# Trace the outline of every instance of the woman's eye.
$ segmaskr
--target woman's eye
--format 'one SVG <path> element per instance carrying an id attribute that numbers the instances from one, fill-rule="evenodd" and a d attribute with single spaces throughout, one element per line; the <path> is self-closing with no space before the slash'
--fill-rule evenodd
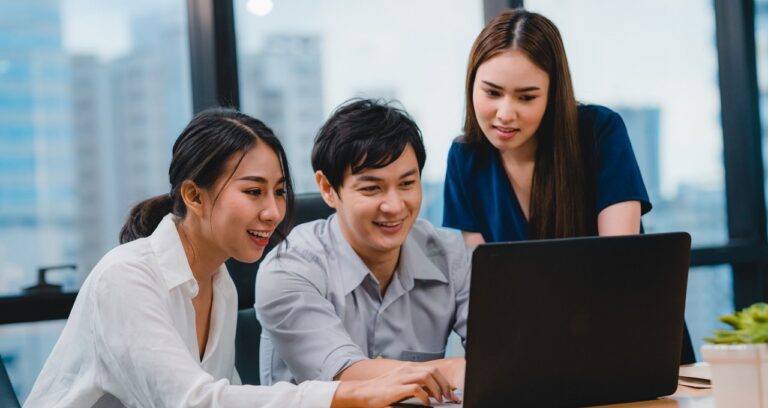
<path id="1" fill-rule="evenodd" d="M 533 95 L 522 95 L 520 98 L 520 100 L 525 101 L 531 101 L 537 98 L 537 96 Z"/>
<path id="2" fill-rule="evenodd" d="M 284 197 L 287 196 L 287 189 L 283 188 L 281 188 L 276 190 L 275 194 L 280 197 Z"/>
<path id="3" fill-rule="evenodd" d="M 498 91 L 490 89 L 491 90 L 485 90 L 486 95 L 492 97 L 496 97 L 500 96 L 500 93 Z"/>
<path id="4" fill-rule="evenodd" d="M 247 194 L 255 196 L 260 196 L 262 193 L 261 189 L 249 189 L 251 190 L 247 190 L 246 193 Z"/>

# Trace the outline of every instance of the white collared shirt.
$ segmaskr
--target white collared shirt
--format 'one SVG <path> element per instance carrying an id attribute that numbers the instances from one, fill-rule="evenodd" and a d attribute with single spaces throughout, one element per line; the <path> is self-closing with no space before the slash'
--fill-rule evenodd
<path id="1" fill-rule="evenodd" d="M 398 266 L 383 297 L 378 281 L 341 233 L 337 215 L 328 218 L 300 225 L 293 229 L 285 242 L 268 253 L 260 265 L 256 280 L 256 311 L 263 328 L 260 344 L 260 375 L 262 384 L 270 384 L 280 381 L 332 380 L 339 373 L 357 361 L 377 357 L 407 361 L 423 362 L 444 357 L 447 339 L 452 330 L 466 340 L 471 255 L 460 235 L 447 230 L 435 228 L 427 220 L 417 219 L 401 249 Z"/>
<path id="2" fill-rule="evenodd" d="M 210 331 L 202 362 L 199 357 L 192 297 L 197 295 L 198 287 L 188 263 L 173 217 L 170 213 L 165 217 L 152 235 L 117 247 L 102 258 L 83 284 L 62 334 L 49 357 L 26 402 L 25 407 L 296 407 L 329 407 L 338 383 L 308 382 L 298 386 L 286 383 L 269 386 L 231 385 L 229 381 L 237 377 L 234 368 L 234 344 L 237 310 L 237 293 L 226 268 L 222 265 L 213 280 L 213 302 L 210 319 Z"/>

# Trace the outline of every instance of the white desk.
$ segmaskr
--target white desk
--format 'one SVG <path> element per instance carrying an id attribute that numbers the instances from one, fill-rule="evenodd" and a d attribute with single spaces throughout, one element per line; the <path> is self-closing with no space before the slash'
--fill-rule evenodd
<path id="1" fill-rule="evenodd" d="M 714 397 L 712 396 L 711 389 L 697 389 L 684 386 L 679 386 L 673 395 L 653 400 L 627 403 L 604 405 L 598 406 L 601 408 L 715 408 Z M 438 408 L 454 408 L 461 406 L 457 404 L 434 404 L 433 407 Z M 399 405 L 402 406 L 419 406 L 422 404 L 413 398 L 406 401 L 407 405 Z"/>
<path id="2" fill-rule="evenodd" d="M 672 408 L 676 407 L 683 408 L 715 408 L 714 398 L 710 389 L 697 389 L 679 385 L 677 390 L 673 395 L 655 400 L 628 403 L 605 405 L 600 407 L 623 408 Z"/>

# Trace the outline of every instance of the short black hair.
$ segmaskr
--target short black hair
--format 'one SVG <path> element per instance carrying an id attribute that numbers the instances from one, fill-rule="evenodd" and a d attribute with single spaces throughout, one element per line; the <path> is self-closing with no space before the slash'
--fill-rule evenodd
<path id="1" fill-rule="evenodd" d="M 312 153 L 312 165 L 314 171 L 322 171 L 334 190 L 338 191 L 342 184 L 345 170 L 351 168 L 351 174 L 357 174 L 366 169 L 373 169 L 385 167 L 399 158 L 407 146 L 411 145 L 415 152 L 420 173 L 426 161 L 426 154 L 420 130 L 411 117 L 402 109 L 392 106 L 391 102 L 367 99 L 352 99 L 339 106 L 321 128 L 315 138 Z"/>

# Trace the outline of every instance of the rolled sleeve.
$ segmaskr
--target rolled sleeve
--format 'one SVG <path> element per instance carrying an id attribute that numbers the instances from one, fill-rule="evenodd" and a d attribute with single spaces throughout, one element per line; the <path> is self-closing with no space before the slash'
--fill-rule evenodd
<path id="1" fill-rule="evenodd" d="M 603 108 L 608 113 L 604 113 L 601 122 L 595 124 L 599 162 L 597 190 L 597 211 L 599 212 L 611 205 L 627 201 L 639 201 L 641 205 L 641 215 L 649 212 L 652 208 L 630 140 L 625 124 L 619 114 Z"/>
<path id="2" fill-rule="evenodd" d="M 468 172 L 467 165 L 467 160 L 464 153 L 465 145 L 459 141 L 454 141 L 449 151 L 444 187 L 444 198 L 443 225 L 445 227 L 457 229 L 464 231 L 479 232 L 480 230 L 474 217 L 473 209 L 468 199 L 469 195 L 463 181 L 469 176 L 463 173 Z"/>
<path id="3" fill-rule="evenodd" d="M 332 380 L 339 373 L 353 363 L 367 358 L 360 348 L 352 341 L 333 305 L 324 295 L 327 285 L 322 267 L 317 263 L 322 262 L 320 258 L 293 248 L 289 252 L 282 246 L 268 255 L 261 265 L 256 279 L 256 311 L 265 333 L 277 353 L 287 366 L 296 382 L 311 380 Z M 274 361 L 262 361 L 262 364 L 274 364 Z"/>
<path id="4" fill-rule="evenodd" d="M 327 357 L 325 362 L 322 366 L 321 374 L 317 380 L 324 381 L 331 381 L 335 379 L 337 375 L 356 362 L 367 359 L 357 346 L 351 347 L 345 345 L 340 348 L 331 352 Z"/>

